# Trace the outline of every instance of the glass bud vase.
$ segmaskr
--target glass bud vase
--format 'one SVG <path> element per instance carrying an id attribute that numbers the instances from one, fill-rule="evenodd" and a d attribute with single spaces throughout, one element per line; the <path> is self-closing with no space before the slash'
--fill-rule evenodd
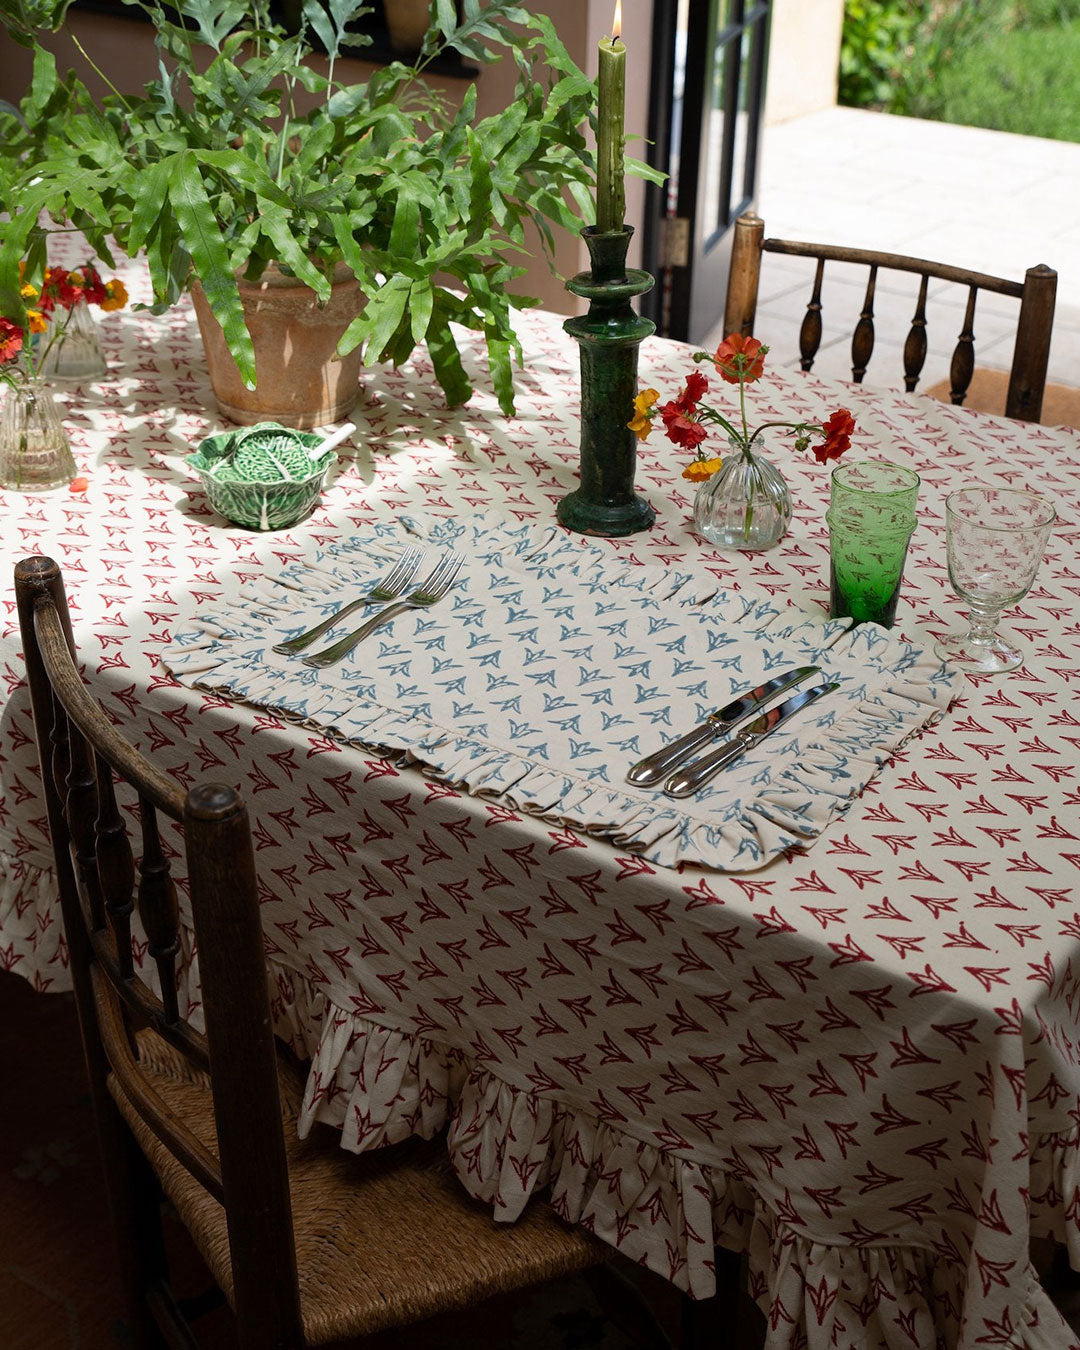
<path id="1" fill-rule="evenodd" d="M 792 502 L 786 481 L 780 471 L 769 460 L 737 448 L 723 458 L 720 469 L 699 487 L 694 502 L 694 530 L 718 547 L 750 551 L 763 551 L 776 545 L 787 532 L 792 515 Z"/>
<path id="2" fill-rule="evenodd" d="M 57 380 L 85 381 L 101 377 L 106 373 L 107 367 L 99 326 L 91 313 L 85 298 L 80 297 L 67 316 L 63 332 L 52 342 L 42 362 L 41 373 Z M 49 335 L 45 334 L 42 339 L 47 343 Z"/>
<path id="3" fill-rule="evenodd" d="M 0 415 L 0 487 L 31 492 L 64 486 L 72 481 L 77 472 L 67 436 L 51 391 L 48 386 L 39 381 L 31 380 L 9 386 Z"/>

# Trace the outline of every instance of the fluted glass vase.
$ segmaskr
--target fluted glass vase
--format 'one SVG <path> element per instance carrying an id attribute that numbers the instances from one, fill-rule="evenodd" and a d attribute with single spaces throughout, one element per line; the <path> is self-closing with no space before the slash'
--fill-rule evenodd
<path id="1" fill-rule="evenodd" d="M 79 298 L 67 316 L 63 332 L 48 346 L 42 362 L 41 373 L 57 380 L 85 381 L 98 378 L 106 373 L 107 367 L 99 325 L 91 313 L 85 298 Z M 44 334 L 41 340 L 48 344 L 50 334 Z"/>
<path id="2" fill-rule="evenodd" d="M 77 473 L 67 436 L 51 391 L 42 381 L 29 380 L 8 387 L 0 415 L 0 487 L 31 492 L 51 489 L 69 484 Z"/>
<path id="3" fill-rule="evenodd" d="M 776 545 L 786 533 L 792 516 L 792 503 L 786 480 L 773 463 L 758 455 L 739 448 L 725 456 L 719 470 L 699 487 L 694 504 L 694 529 L 717 547 L 750 551 L 763 551 Z"/>

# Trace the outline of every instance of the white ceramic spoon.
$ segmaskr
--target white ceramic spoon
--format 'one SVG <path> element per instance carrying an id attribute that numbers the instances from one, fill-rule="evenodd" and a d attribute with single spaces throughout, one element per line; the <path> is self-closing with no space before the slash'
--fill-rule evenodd
<path id="1" fill-rule="evenodd" d="M 330 450 L 335 448 L 345 440 L 356 430 L 356 426 L 351 422 L 346 422 L 339 428 L 319 444 L 309 449 L 309 456 L 312 461 L 320 459 Z"/>

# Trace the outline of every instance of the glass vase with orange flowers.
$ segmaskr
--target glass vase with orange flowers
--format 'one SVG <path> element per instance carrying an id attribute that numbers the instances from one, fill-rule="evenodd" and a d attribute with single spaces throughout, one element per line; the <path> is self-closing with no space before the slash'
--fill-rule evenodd
<path id="1" fill-rule="evenodd" d="M 104 282 L 91 263 L 83 268 L 66 274 L 64 289 L 71 303 L 53 309 L 52 314 L 62 316 L 62 323 L 54 341 L 50 342 L 41 364 L 42 373 L 58 380 L 86 381 L 98 378 L 105 374 L 107 367 L 99 328 L 89 309 L 93 305 L 106 314 L 123 308 L 128 300 L 126 288 L 119 278 Z M 45 296 L 50 291 L 46 279 Z M 63 269 L 49 269 L 54 273 Z"/>
<path id="2" fill-rule="evenodd" d="M 694 457 L 682 471 L 682 476 L 699 485 L 694 504 L 694 529 L 718 547 L 760 552 L 773 546 L 786 534 L 792 515 L 792 499 L 782 472 L 759 452 L 758 443 L 765 432 L 780 428 L 794 432 L 794 448 L 804 453 L 818 436 L 824 439 L 812 451 L 819 463 L 836 459 L 849 448 L 856 423 L 847 409 L 837 409 L 824 424 L 777 420 L 763 422 L 751 431 L 747 415 L 746 386 L 761 378 L 768 349 L 756 339 L 733 332 L 712 353 L 696 352 L 695 362 L 711 362 L 723 382 L 738 386 L 739 405 L 737 419 L 702 401 L 709 389 L 709 380 L 699 371 L 691 372 L 679 397 L 661 405 L 658 391 L 646 388 L 635 397 L 634 416 L 628 425 L 644 441 L 659 417 L 666 435 L 676 446 L 694 451 Z M 724 433 L 730 448 L 726 454 L 711 455 L 704 445 L 713 425 Z"/>
<path id="3" fill-rule="evenodd" d="M 89 321 L 88 304 L 95 304 L 105 311 L 120 309 L 127 303 L 127 291 L 119 280 L 104 282 L 91 264 L 75 272 L 56 267 L 46 268 L 39 285 L 28 279 L 24 271 L 20 293 L 26 310 L 25 327 L 0 316 L 0 381 L 8 386 L 0 418 L 0 487 L 37 492 L 64 485 L 75 479 L 76 469 L 69 442 L 45 375 L 85 378 L 87 363 L 93 361 L 94 346 L 79 315 Z M 79 336 L 75 351 L 69 355 L 83 368 L 76 371 L 56 360 L 73 334 Z"/>

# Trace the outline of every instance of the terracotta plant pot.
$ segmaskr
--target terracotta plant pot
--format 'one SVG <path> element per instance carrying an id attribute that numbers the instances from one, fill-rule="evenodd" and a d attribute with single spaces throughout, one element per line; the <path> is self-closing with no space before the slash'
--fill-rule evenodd
<path id="1" fill-rule="evenodd" d="M 365 301 L 358 284 L 346 265 L 338 264 L 329 302 L 321 308 L 314 292 L 294 278 L 269 266 L 258 283 L 238 282 L 247 324 L 255 349 L 257 383 L 254 391 L 246 388 L 197 279 L 192 282 L 191 291 L 206 354 L 211 383 L 221 414 L 235 422 L 248 425 L 266 420 L 301 429 L 330 424 L 346 417 L 359 395 L 360 349 L 338 359 L 335 354 L 340 338 Z"/>
<path id="2" fill-rule="evenodd" d="M 427 0 L 384 0 L 386 21 L 392 50 L 400 54 L 414 54 L 419 50 L 430 23 L 430 6 Z"/>

